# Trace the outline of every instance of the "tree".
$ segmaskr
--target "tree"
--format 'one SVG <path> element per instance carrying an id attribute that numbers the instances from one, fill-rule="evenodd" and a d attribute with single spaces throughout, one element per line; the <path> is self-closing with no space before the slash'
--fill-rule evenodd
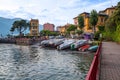
<path id="1" fill-rule="evenodd" d="M 56 36 L 60 34 L 57 32 L 51 32 L 51 36 Z"/>
<path id="2" fill-rule="evenodd" d="M 84 25 L 84 20 L 83 16 L 79 15 L 81 16 L 78 16 L 78 25 L 81 30 L 83 29 Z"/>
<path id="3" fill-rule="evenodd" d="M 116 5 L 115 11 L 113 15 L 113 20 L 116 24 L 118 27 L 120 24 L 120 2 L 118 2 L 117 7 Z"/>
<path id="4" fill-rule="evenodd" d="M 83 33 L 83 31 L 81 30 L 76 30 L 76 33 L 79 35 Z"/>
<path id="5" fill-rule="evenodd" d="M 100 32 L 104 32 L 105 30 L 105 26 L 98 26 L 99 33 Z"/>
<path id="6" fill-rule="evenodd" d="M 72 31 L 76 31 L 74 30 L 77 29 L 77 27 L 76 26 L 71 24 L 67 30 L 68 32 Z"/>
<path id="7" fill-rule="evenodd" d="M 44 36 L 49 36 L 51 33 L 51 31 L 47 30 L 44 30 L 40 31 L 40 34 Z"/>
<path id="8" fill-rule="evenodd" d="M 10 31 L 13 32 L 16 30 L 20 33 L 18 34 L 21 35 L 29 26 L 29 22 L 28 24 L 26 20 L 19 20 L 21 21 L 17 20 L 17 21 L 13 21 L 15 22 L 13 23 L 11 28 Z"/>
<path id="9" fill-rule="evenodd" d="M 120 29 L 120 14 L 119 16 L 120 12 L 120 2 L 118 2 L 117 7 L 116 5 L 114 13 L 110 16 L 109 17 L 106 22 L 105 27 L 105 31 L 106 31 L 104 35 L 106 39 L 113 40 L 119 42 L 120 42 L 120 37 L 119 39 L 120 35 L 119 37 L 120 31 L 119 33 Z"/>
<path id="10" fill-rule="evenodd" d="M 90 14 L 90 23 L 92 26 L 94 34 L 96 32 L 96 28 L 95 27 L 98 21 L 98 15 L 96 10 L 92 10 Z"/>
<path id="11" fill-rule="evenodd" d="M 10 31 L 12 34 L 13 35 L 14 30 L 13 26 L 10 30 Z"/>
<path id="12" fill-rule="evenodd" d="M 118 2 L 117 6 L 116 6 L 114 14 L 112 15 L 113 17 L 112 16 L 112 21 L 116 24 L 115 29 L 116 27 L 115 31 L 115 34 L 113 38 L 114 40 L 120 43 L 120 2 Z"/>
<path id="13" fill-rule="evenodd" d="M 42 30 L 41 32 L 40 30 L 40 35 L 45 36 L 56 36 L 60 34 L 57 32 L 55 32 L 47 30 Z"/>
<path id="14" fill-rule="evenodd" d="M 114 38 L 115 41 L 120 43 L 120 25 L 118 25 L 116 29 L 115 35 Z"/>
<path id="15" fill-rule="evenodd" d="M 114 20 L 113 22 L 113 15 L 111 15 L 107 20 L 105 24 L 105 30 L 112 33 L 116 31 L 116 26 L 117 26 L 115 22 Z"/>

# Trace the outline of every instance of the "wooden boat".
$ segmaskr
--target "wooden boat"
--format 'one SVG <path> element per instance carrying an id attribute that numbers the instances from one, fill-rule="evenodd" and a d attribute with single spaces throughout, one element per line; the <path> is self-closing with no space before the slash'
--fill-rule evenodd
<path id="1" fill-rule="evenodd" d="M 80 51 L 86 51 L 90 46 L 91 45 L 87 44 L 83 46 L 77 49 Z"/>
<path id="2" fill-rule="evenodd" d="M 58 46 L 57 47 L 58 50 L 62 50 L 70 47 L 71 44 L 75 42 L 75 40 L 73 39 L 69 39 L 67 40 L 68 39 L 64 40 L 64 43 Z"/>
<path id="3" fill-rule="evenodd" d="M 95 45 L 90 47 L 87 49 L 90 51 L 96 52 L 98 48 L 98 45 Z"/>

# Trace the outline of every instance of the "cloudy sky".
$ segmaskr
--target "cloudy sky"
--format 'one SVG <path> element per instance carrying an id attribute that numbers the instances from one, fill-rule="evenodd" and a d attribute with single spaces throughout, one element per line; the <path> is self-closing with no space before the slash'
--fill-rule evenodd
<path id="1" fill-rule="evenodd" d="M 55 24 L 56 26 L 63 25 L 67 23 L 73 23 L 73 18 L 77 16 L 79 14 L 83 12 L 89 12 L 93 9 L 96 9 L 97 11 L 106 9 L 107 7 L 111 7 L 113 4 L 113 6 L 117 5 L 117 4 L 120 0 L 0 0 L 0 17 L 11 18 L 21 18 L 30 20 L 32 18 L 39 19 L 39 23 L 42 24 L 47 23 L 45 22 L 49 22 Z"/>

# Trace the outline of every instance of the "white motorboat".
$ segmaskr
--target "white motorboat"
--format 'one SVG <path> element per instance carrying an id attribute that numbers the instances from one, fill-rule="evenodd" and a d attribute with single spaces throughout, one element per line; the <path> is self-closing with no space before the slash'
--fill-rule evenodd
<path id="1" fill-rule="evenodd" d="M 57 39 L 53 42 L 53 46 L 56 47 L 59 45 L 63 43 L 64 39 Z"/>
<path id="2" fill-rule="evenodd" d="M 63 43 L 64 39 L 48 39 L 50 40 L 45 40 L 41 42 L 41 45 L 45 47 L 55 47 Z"/>
<path id="3" fill-rule="evenodd" d="M 73 39 L 67 39 L 63 41 L 64 43 L 58 46 L 57 47 L 58 50 L 62 50 L 70 47 L 71 44 L 75 42 L 75 40 Z"/>
<path id="4" fill-rule="evenodd" d="M 48 46 L 49 40 L 45 40 L 41 41 L 41 46 L 45 47 Z"/>

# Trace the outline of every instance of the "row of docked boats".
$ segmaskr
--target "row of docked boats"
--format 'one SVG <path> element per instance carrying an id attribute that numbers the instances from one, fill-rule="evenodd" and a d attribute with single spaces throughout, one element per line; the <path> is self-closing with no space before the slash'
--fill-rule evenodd
<path id="1" fill-rule="evenodd" d="M 87 50 L 92 51 L 96 51 L 98 47 L 98 45 L 96 45 L 94 46 L 89 43 L 88 40 L 83 39 L 79 40 L 71 39 L 48 39 L 50 40 L 45 40 L 41 42 L 41 46 L 44 47 L 53 47 L 58 49 L 59 50 L 69 49 L 73 50 L 86 51 Z"/>

